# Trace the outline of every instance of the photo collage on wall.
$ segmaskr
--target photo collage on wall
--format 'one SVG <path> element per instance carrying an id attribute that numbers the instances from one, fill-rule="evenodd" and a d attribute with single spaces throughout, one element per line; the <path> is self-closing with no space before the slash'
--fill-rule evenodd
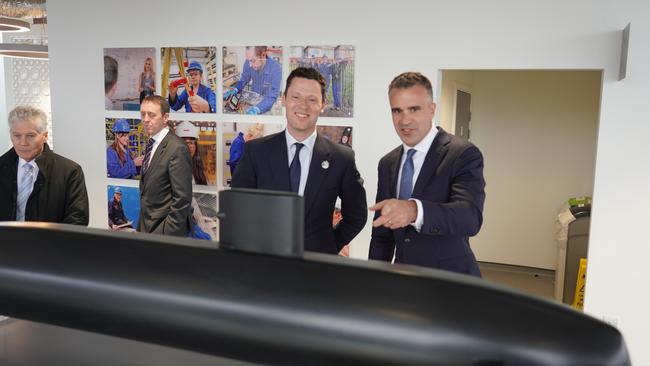
<path id="1" fill-rule="evenodd" d="M 172 132 L 182 138 L 187 145 L 192 158 L 193 174 L 192 227 L 198 238 L 218 241 L 217 191 L 228 188 L 247 141 L 284 131 L 286 121 L 281 100 L 286 77 L 290 71 L 298 67 L 312 67 L 320 72 L 326 80 L 326 99 L 321 117 L 335 117 L 318 122 L 317 133 L 334 142 L 352 148 L 352 139 L 354 108 L 354 70 L 355 48 L 349 45 L 315 46 L 295 46 L 249 45 L 250 46 L 104 48 L 105 110 L 104 120 L 106 155 L 106 172 L 109 182 L 107 189 L 108 229 L 118 231 L 134 231 L 137 227 L 140 208 L 139 183 L 148 137 L 143 129 L 140 117 L 140 104 L 145 97 L 156 94 L 167 98 L 171 108 L 168 124 Z"/>

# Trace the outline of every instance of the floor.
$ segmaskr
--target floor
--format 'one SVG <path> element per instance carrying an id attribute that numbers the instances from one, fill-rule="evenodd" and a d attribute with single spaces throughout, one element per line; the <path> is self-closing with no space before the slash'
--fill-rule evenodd
<path id="1" fill-rule="evenodd" d="M 484 279 L 507 287 L 513 288 L 525 293 L 552 300 L 554 299 L 555 277 L 555 272 L 551 270 L 507 265 L 492 263 L 480 262 L 479 266 Z"/>

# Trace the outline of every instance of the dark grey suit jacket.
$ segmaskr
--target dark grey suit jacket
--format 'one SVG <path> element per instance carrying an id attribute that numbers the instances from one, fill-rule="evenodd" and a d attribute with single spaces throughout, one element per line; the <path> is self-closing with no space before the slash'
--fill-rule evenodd
<path id="1" fill-rule="evenodd" d="M 337 144 L 317 135 L 304 193 L 305 229 L 305 250 L 336 254 L 358 234 L 366 223 L 367 215 L 366 195 L 360 175 L 356 168 L 353 149 Z M 245 143 L 244 153 L 237 166 L 231 185 L 237 188 L 250 188 L 283 191 L 290 191 L 289 167 L 285 131 Z M 341 209 L 343 218 L 336 228 L 332 228 L 332 217 L 337 198 L 341 198 Z"/>
<path id="2" fill-rule="evenodd" d="M 137 231 L 143 232 L 179 236 L 187 236 L 190 227 L 189 216 L 191 208 L 192 190 L 192 165 L 189 150 L 183 140 L 170 131 L 161 142 L 154 154 L 147 170 L 140 182 L 140 198 L 141 206 Z"/>

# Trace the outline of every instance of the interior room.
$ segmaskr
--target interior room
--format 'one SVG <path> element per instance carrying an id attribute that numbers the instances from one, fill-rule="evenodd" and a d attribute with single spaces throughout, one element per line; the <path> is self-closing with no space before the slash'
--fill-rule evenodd
<path id="1" fill-rule="evenodd" d="M 153 50 L 157 90 L 161 91 L 163 63 L 161 50 L 170 47 L 212 47 L 209 64 L 216 76 L 207 83 L 217 96 L 216 113 L 171 113 L 170 120 L 203 126 L 201 138 L 212 145 L 213 176 L 211 185 L 194 185 L 194 193 L 208 196 L 210 215 L 217 216 L 218 191 L 228 189 L 232 174 L 227 164 L 233 139 L 254 124 L 266 125 L 264 136 L 287 126 L 283 108 L 276 102 L 275 113 L 255 116 L 224 112 L 223 88 L 236 82 L 225 67 L 226 60 L 240 58 L 224 54 L 225 49 L 243 49 L 245 45 L 271 45 L 280 53 L 283 83 L 292 66 L 291 48 L 321 45 L 333 56 L 335 47 L 343 44 L 354 57 L 347 71 L 353 75 L 345 89 L 354 113 L 320 115 L 319 125 L 354 129 L 352 145 L 369 206 L 376 201 L 379 159 L 401 143 L 393 126 L 387 88 L 393 77 L 405 71 L 419 71 L 432 81 L 436 110 L 434 124 L 471 142 L 483 153 L 486 198 L 481 232 L 469 239 L 486 281 L 570 306 L 574 299 L 580 257 L 587 257 L 584 287 L 583 313 L 615 326 L 623 334 L 634 365 L 650 364 L 650 351 L 645 346 L 650 326 L 650 298 L 637 288 L 649 277 L 642 274 L 650 251 L 646 231 L 650 157 L 645 150 L 649 128 L 646 107 L 650 90 L 650 4 L 638 1 L 596 1 L 525 3 L 516 0 L 407 2 L 367 4 L 335 0 L 312 9 L 284 0 L 269 3 L 256 0 L 227 5 L 207 0 L 193 0 L 186 3 L 118 0 L 111 3 L 93 0 L 81 2 L 48 1 L 45 25 L 33 20 L 39 16 L 23 16 L 31 24 L 30 32 L 1 34 L 3 43 L 30 43 L 47 47 L 47 58 L 31 59 L 0 56 L 0 116 L 6 116 L 15 105 L 26 104 L 42 108 L 48 116 L 50 148 L 82 165 L 90 203 L 90 227 L 108 230 L 107 192 L 113 193 L 116 186 L 137 190 L 140 182 L 106 176 L 106 120 L 141 118 L 137 108 L 105 109 L 102 65 L 106 50 L 129 49 Z M 349 245 L 350 263 L 367 262 L 372 224 L 371 213 L 363 230 Z M 11 148 L 8 123 L 0 123 L 0 149 L 3 153 Z M 572 231 L 566 215 L 577 206 L 574 219 L 580 219 L 580 233 Z M 129 80 L 134 83 L 140 68 L 129 71 Z M 122 96 L 137 105 L 136 94 Z M 333 100 L 327 109 L 335 111 Z"/>

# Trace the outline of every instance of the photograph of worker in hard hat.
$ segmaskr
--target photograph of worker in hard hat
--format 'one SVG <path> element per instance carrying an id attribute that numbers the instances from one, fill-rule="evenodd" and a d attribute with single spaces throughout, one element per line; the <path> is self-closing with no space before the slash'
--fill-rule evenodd
<path id="1" fill-rule="evenodd" d="M 224 187 L 229 187 L 238 163 L 244 152 L 246 142 L 258 138 L 282 131 L 285 127 L 281 124 L 273 123 L 274 124 L 251 123 L 223 123 L 223 135 L 222 148 L 224 158 L 223 161 L 223 183 Z"/>
<path id="2" fill-rule="evenodd" d="M 223 108 L 224 113 L 250 114 L 255 115 L 263 114 L 278 115 L 282 114 L 280 98 L 282 83 L 282 47 L 276 46 L 248 46 L 244 47 L 223 47 L 223 99 L 224 103 Z"/>
<path id="3" fill-rule="evenodd" d="M 336 126 L 319 125 L 317 128 L 317 134 L 328 139 L 333 142 L 337 143 L 344 146 L 352 148 L 352 127 L 348 126 Z"/>
<path id="4" fill-rule="evenodd" d="M 310 67 L 316 69 L 326 79 L 326 99 L 321 116 L 334 117 L 352 117 L 354 104 L 354 67 L 355 51 L 354 46 L 347 45 L 325 46 L 319 46 L 310 45 L 306 46 L 291 46 L 289 52 L 290 71 L 298 67 Z"/>
<path id="5" fill-rule="evenodd" d="M 143 95 L 155 94 L 156 90 L 155 57 L 155 48 L 104 48 L 105 110 L 122 110 L 139 111 L 140 102 L 143 98 Z"/>
<path id="6" fill-rule="evenodd" d="M 108 202 L 108 229 L 115 231 L 134 231 L 139 217 L 140 204 L 139 189 L 136 187 L 116 186 L 110 185 L 107 188 Z"/>
<path id="7" fill-rule="evenodd" d="M 217 84 L 216 47 L 201 47 L 169 48 L 161 48 L 162 58 L 162 91 L 161 95 L 168 98 L 171 109 L 178 112 L 203 113 L 216 113 L 216 90 Z"/>
<path id="8" fill-rule="evenodd" d="M 216 185 L 216 165 L 217 161 L 216 148 L 216 122 L 182 121 L 171 121 L 170 123 L 176 135 L 182 138 L 188 147 L 192 160 L 193 184 L 198 185 Z"/>
<path id="9" fill-rule="evenodd" d="M 191 221 L 192 225 L 190 236 L 196 239 L 212 240 L 214 241 L 218 240 L 217 201 L 216 195 L 207 193 L 194 192 L 191 205 L 192 209 Z"/>
<path id="10" fill-rule="evenodd" d="M 132 179 L 139 179 L 141 166 L 144 158 L 143 151 L 146 140 L 143 133 L 140 120 L 136 119 L 108 118 L 105 121 L 107 147 L 106 148 L 107 176 L 111 178 Z"/>

